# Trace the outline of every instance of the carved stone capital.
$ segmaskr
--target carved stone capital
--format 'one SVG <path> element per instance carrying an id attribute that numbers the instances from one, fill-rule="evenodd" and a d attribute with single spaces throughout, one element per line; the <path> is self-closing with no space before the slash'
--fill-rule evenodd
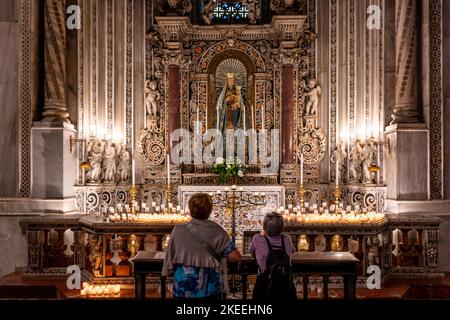
<path id="1" fill-rule="evenodd" d="M 186 70 L 188 69 L 191 62 L 189 58 L 189 57 L 184 56 L 179 50 L 172 50 L 170 51 L 166 51 L 164 55 L 164 63 L 166 66 L 175 65 L 179 66 L 181 70 Z"/>

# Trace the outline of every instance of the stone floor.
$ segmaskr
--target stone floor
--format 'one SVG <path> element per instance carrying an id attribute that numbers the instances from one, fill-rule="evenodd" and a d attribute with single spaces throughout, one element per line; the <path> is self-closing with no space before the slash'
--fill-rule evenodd
<path id="1" fill-rule="evenodd" d="M 69 290 L 66 285 L 66 279 L 53 277 L 33 278 L 26 277 L 19 273 L 14 273 L 0 278 L 0 299 L 87 299 L 80 297 L 79 290 Z M 357 288 L 357 299 L 386 299 L 390 300 L 405 299 L 450 299 L 450 273 L 446 277 L 439 279 L 392 279 L 385 282 L 380 290 L 372 290 L 361 288 Z M 99 297 L 94 299 L 134 299 L 134 292 L 133 288 L 121 289 L 120 296 L 111 298 Z M 342 299 L 343 295 L 343 289 L 329 288 L 329 299 Z M 159 290 L 155 287 L 147 287 L 147 297 L 157 299 L 159 296 Z M 310 299 L 322 299 L 322 294 L 316 289 L 310 287 L 309 293 Z M 239 299 L 239 295 L 230 296 L 230 299 Z M 299 292 L 299 298 L 301 299 L 303 293 Z"/>

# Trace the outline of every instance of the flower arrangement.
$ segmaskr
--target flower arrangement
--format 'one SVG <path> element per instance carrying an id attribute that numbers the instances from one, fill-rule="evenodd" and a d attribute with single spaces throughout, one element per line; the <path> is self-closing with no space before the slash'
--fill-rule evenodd
<path id="1" fill-rule="evenodd" d="M 234 159 L 225 161 L 223 158 L 217 158 L 214 165 L 212 167 L 212 172 L 219 175 L 219 184 L 225 184 L 228 180 L 228 179 L 232 177 L 236 179 L 236 177 L 243 177 L 248 170 L 248 168 L 242 163 L 240 159 L 235 157 Z"/>

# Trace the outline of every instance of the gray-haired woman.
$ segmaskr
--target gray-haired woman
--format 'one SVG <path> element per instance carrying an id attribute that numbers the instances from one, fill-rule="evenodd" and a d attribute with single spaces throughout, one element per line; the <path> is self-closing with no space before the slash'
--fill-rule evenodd
<path id="1" fill-rule="evenodd" d="M 251 243 L 250 248 L 251 253 L 256 259 L 260 272 L 257 279 L 253 293 L 253 299 L 268 299 L 273 297 L 275 289 L 270 293 L 272 287 L 278 287 L 278 290 L 284 294 L 276 294 L 277 298 L 290 297 L 294 299 L 296 295 L 290 272 L 290 256 L 295 250 L 290 236 L 283 233 L 284 223 L 282 216 L 274 211 L 266 215 L 263 222 L 263 232 L 254 236 Z M 288 270 L 289 274 L 283 274 L 284 270 Z"/>

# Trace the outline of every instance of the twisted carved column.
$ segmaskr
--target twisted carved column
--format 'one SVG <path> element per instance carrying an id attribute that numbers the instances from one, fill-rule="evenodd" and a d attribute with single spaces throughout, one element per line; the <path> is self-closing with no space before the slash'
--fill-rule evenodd
<path id="1" fill-rule="evenodd" d="M 65 0 L 45 0 L 45 7 L 44 11 L 45 17 L 45 42 L 44 46 L 45 54 L 45 101 L 43 115 L 44 120 L 52 120 L 68 122 L 69 114 L 67 108 L 65 91 L 66 77 L 66 58 L 65 60 L 66 51 Z"/>
<path id="2" fill-rule="evenodd" d="M 282 65 L 282 89 L 281 87 L 282 94 L 282 164 L 294 164 L 294 110 L 293 101 L 294 93 L 293 89 L 294 73 L 294 65 Z"/>
<path id="3" fill-rule="evenodd" d="M 175 130 L 180 128 L 180 108 L 181 98 L 180 94 L 181 86 L 180 65 L 173 64 L 169 66 L 168 77 L 168 81 L 169 85 L 168 88 L 169 92 L 168 97 L 168 108 L 169 106 L 168 115 L 168 129 L 170 145 L 169 147 L 171 151 L 173 146 L 172 143 L 174 143 L 170 140 L 170 136 Z"/>
<path id="4" fill-rule="evenodd" d="M 420 116 L 417 107 L 417 84 L 418 80 L 417 59 L 417 16 L 416 12 L 417 0 L 397 0 L 396 3 L 396 86 L 396 102 L 391 124 L 404 123 L 416 123 L 420 122 Z"/>

